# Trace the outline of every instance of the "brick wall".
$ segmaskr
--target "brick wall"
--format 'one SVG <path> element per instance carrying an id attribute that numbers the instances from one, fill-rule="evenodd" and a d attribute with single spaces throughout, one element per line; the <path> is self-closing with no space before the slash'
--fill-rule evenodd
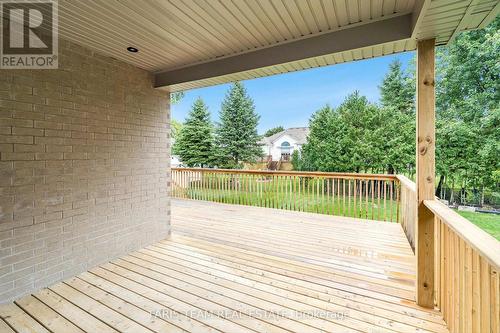
<path id="1" fill-rule="evenodd" d="M 0 70 L 0 302 L 5 302 L 33 290 L 78 273 L 112 258 L 147 245 L 168 236 L 170 216 L 169 199 L 169 102 L 167 93 L 153 89 L 151 74 L 111 58 L 105 57 L 72 43 L 60 41 L 59 70 Z"/>

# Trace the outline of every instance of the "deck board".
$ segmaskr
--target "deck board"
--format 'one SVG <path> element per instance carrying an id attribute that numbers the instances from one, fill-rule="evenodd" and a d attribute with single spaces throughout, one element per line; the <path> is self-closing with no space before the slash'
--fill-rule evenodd
<path id="1" fill-rule="evenodd" d="M 0 308 L 0 327 L 15 332 L 105 332 L 340 332 L 425 332 L 444 333 L 448 332 L 439 312 L 418 307 L 414 302 L 415 258 L 399 224 L 254 207 L 239 206 L 198 201 L 172 200 L 172 237 L 92 269 L 75 277 L 41 290 Z"/>

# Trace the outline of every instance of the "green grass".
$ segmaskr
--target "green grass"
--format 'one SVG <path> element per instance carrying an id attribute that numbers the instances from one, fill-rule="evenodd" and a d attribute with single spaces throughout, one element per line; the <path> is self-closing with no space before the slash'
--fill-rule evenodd
<path id="1" fill-rule="evenodd" d="M 500 215 L 483 213 L 477 212 L 457 211 L 457 213 L 469 220 L 476 225 L 490 234 L 498 240 L 500 240 Z"/>
<path id="2" fill-rule="evenodd" d="M 372 203 L 371 191 L 367 199 L 364 187 L 361 201 L 358 193 L 355 206 L 353 195 L 348 196 L 348 188 L 345 196 L 333 193 L 331 189 L 333 185 L 322 180 L 312 179 L 307 181 L 296 179 L 279 180 L 277 179 L 266 181 L 262 179 L 249 178 L 239 179 L 237 185 L 232 185 L 227 176 L 219 176 L 212 179 L 204 179 L 203 183 L 194 181 L 188 189 L 179 189 L 174 192 L 174 196 L 226 203 L 265 207 L 316 213 L 395 222 L 397 221 L 397 204 L 395 200 L 379 200 L 375 197 Z M 390 195 L 388 189 L 386 195 Z M 343 194 L 343 188 L 340 193 Z"/>

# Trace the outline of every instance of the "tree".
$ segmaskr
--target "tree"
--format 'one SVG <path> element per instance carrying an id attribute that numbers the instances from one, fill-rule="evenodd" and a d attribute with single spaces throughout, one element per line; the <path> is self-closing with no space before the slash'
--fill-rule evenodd
<path id="1" fill-rule="evenodd" d="M 175 92 L 170 94 L 170 100 L 171 104 L 177 104 L 184 96 L 184 92 Z"/>
<path id="2" fill-rule="evenodd" d="M 356 91 L 348 96 L 338 108 L 334 109 L 327 105 L 312 115 L 310 122 L 310 132 L 307 143 L 303 147 L 301 160 L 299 164 L 303 170 L 342 172 L 352 172 L 371 171 L 384 168 L 382 157 L 385 153 L 387 138 L 384 131 L 379 129 L 386 123 L 382 110 L 373 104 L 369 103 L 367 99 Z"/>
<path id="3" fill-rule="evenodd" d="M 379 87 L 381 96 L 381 102 L 382 106 L 396 110 L 400 112 L 410 114 L 414 113 L 415 107 L 415 77 L 409 73 L 405 73 L 402 69 L 401 61 L 395 59 L 389 66 L 389 70 Z"/>
<path id="4" fill-rule="evenodd" d="M 175 140 L 179 134 L 182 129 L 183 125 L 182 123 L 174 119 L 171 119 L 171 138 Z"/>
<path id="5" fill-rule="evenodd" d="M 207 107 L 200 97 L 194 103 L 180 132 L 173 148 L 174 153 L 179 155 L 183 163 L 190 167 L 205 167 L 213 165 L 214 159 L 214 147 L 213 126 L 210 119 L 210 115 Z"/>
<path id="6" fill-rule="evenodd" d="M 303 170 L 302 164 L 302 160 L 300 154 L 298 150 L 294 150 L 292 154 L 291 163 L 293 167 L 293 170 Z"/>
<path id="7" fill-rule="evenodd" d="M 340 171 L 340 159 L 343 159 L 342 143 L 336 140 L 341 138 L 342 125 L 338 117 L 338 113 L 328 105 L 327 105 L 312 115 L 309 124 L 310 132 L 306 143 L 302 148 L 302 154 L 300 158 L 300 162 L 294 164 L 295 169 L 307 171 Z M 340 158 L 335 159 L 335 155 Z"/>
<path id="8" fill-rule="evenodd" d="M 395 60 L 389 66 L 389 70 L 385 76 L 379 88 L 381 97 L 381 102 L 383 117 L 384 120 L 376 131 L 378 137 L 384 138 L 384 142 L 380 143 L 383 146 L 381 151 L 384 157 L 382 162 L 385 167 L 387 173 L 392 173 L 399 172 L 412 174 L 415 164 L 415 80 L 414 67 L 411 65 L 408 71 L 404 73 L 400 60 Z"/>
<path id="9" fill-rule="evenodd" d="M 285 130 L 283 126 L 278 126 L 267 130 L 264 134 L 264 137 L 269 137 L 273 135 L 281 132 Z"/>
<path id="10" fill-rule="evenodd" d="M 297 157 L 294 166 L 298 169 L 316 171 L 351 172 L 385 172 L 394 173 L 407 171 L 409 166 L 414 164 L 414 115 L 404 113 L 388 107 L 380 107 L 370 102 L 356 91 L 347 97 L 339 107 L 335 109 L 327 105 L 312 115 L 310 122 L 310 132 L 307 143 L 303 147 L 301 157 Z"/>
<path id="11" fill-rule="evenodd" d="M 241 161 L 253 161 L 261 157 L 263 153 L 261 147 L 258 142 L 260 138 L 257 132 L 257 128 L 260 117 L 257 114 L 252 100 L 248 95 L 245 88 L 240 82 L 236 82 L 227 93 L 223 102 L 220 114 L 220 122 L 216 132 L 216 136 L 218 147 L 218 159 L 221 166 L 234 168 L 240 166 Z"/>
<path id="12" fill-rule="evenodd" d="M 474 198 L 474 203 L 482 203 L 485 188 L 498 192 L 498 181 L 495 181 L 495 175 L 500 168 L 500 132 L 499 128 L 500 108 L 500 64 L 498 60 L 498 54 L 500 50 L 500 17 L 497 17 L 490 25 L 483 29 L 465 32 L 458 35 L 447 48 L 439 48 L 437 54 L 436 112 L 437 116 L 436 146 L 436 168 L 441 177 L 436 195 L 442 187 L 442 181 L 448 179 L 452 185 L 460 185 L 462 194 L 461 202 L 469 191 Z"/>

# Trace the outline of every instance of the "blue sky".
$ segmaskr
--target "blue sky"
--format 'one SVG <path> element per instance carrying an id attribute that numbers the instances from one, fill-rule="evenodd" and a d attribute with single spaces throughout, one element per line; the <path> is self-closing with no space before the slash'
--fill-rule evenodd
<path id="1" fill-rule="evenodd" d="M 260 135 L 269 128 L 281 125 L 286 128 L 307 126 L 310 116 L 316 111 L 328 103 L 333 106 L 338 106 L 349 93 L 358 90 L 372 102 L 379 102 L 379 91 L 378 87 L 388 69 L 390 63 L 395 59 L 399 59 L 406 68 L 414 55 L 413 51 L 383 57 L 329 66 L 302 71 L 243 81 L 249 95 L 253 98 L 257 112 L 260 116 L 259 131 Z M 230 84 L 214 86 L 186 91 L 185 96 L 179 103 L 171 106 L 172 118 L 183 122 L 196 98 L 201 97 L 207 105 L 214 121 L 218 121 L 218 115 L 223 100 Z"/>

